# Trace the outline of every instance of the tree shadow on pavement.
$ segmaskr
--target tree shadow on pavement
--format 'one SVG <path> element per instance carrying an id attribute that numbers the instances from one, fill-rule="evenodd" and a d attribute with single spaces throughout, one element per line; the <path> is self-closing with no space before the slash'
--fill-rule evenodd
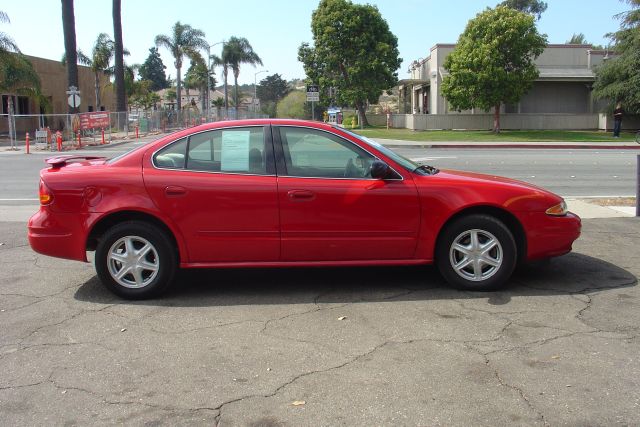
<path id="1" fill-rule="evenodd" d="M 197 269 L 180 271 L 172 288 L 160 298 L 142 301 L 125 301 L 113 295 L 94 277 L 80 286 L 74 296 L 77 300 L 95 303 L 114 303 L 162 306 L 179 306 L 190 307 L 279 304 L 344 303 L 452 299 L 487 299 L 490 304 L 501 305 L 508 304 L 513 296 L 564 295 L 635 286 L 638 279 L 629 272 L 611 263 L 578 253 L 572 253 L 562 257 L 521 266 L 517 269 L 509 283 L 503 290 L 492 292 L 476 292 L 460 291 L 449 288 L 434 267 L 301 268 L 271 269 Z"/>

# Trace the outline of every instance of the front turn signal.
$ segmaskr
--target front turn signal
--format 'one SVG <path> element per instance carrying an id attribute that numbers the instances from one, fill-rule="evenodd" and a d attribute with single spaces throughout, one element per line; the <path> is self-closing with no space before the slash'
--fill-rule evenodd
<path id="1" fill-rule="evenodd" d="M 546 210 L 546 214 L 554 216 L 562 216 L 566 215 L 568 211 L 567 208 L 566 202 L 563 200 L 562 202 L 558 204 L 553 206 Z"/>

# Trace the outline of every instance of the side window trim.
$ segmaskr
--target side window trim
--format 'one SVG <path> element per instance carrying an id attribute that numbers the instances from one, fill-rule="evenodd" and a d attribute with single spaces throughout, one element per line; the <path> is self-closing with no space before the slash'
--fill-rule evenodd
<path id="1" fill-rule="evenodd" d="M 274 150 L 276 161 L 276 172 L 278 176 L 315 179 L 349 179 L 372 180 L 377 180 L 373 178 L 344 178 L 322 177 L 309 177 L 289 175 L 286 164 L 286 160 L 281 133 L 281 129 L 285 128 L 306 129 L 320 133 L 324 133 L 338 138 L 350 146 L 356 147 L 356 152 L 359 150 L 363 151 L 370 155 L 375 159 L 379 159 L 377 156 L 346 138 L 340 135 L 329 132 L 325 130 L 311 127 L 306 127 L 286 125 L 282 125 L 278 126 L 272 126 L 273 139 L 274 145 Z M 395 169 L 393 166 L 389 165 L 397 177 L 389 179 L 391 181 L 403 181 L 404 177 L 399 173 Z"/>
<path id="2" fill-rule="evenodd" d="M 180 138 L 173 141 L 152 153 L 151 158 L 152 165 L 155 169 L 168 170 L 174 170 L 203 173 L 243 175 L 262 176 L 276 176 L 276 164 L 277 162 L 274 147 L 273 129 L 269 123 L 265 125 L 256 125 L 234 126 L 210 129 Z M 189 150 L 192 136 L 208 132 L 223 131 L 229 129 L 243 129 L 256 128 L 262 128 L 263 134 L 265 173 L 261 174 L 240 172 L 207 171 L 189 170 L 188 166 Z M 163 167 L 157 165 L 156 160 L 158 153 L 178 143 L 186 140 L 184 157 L 185 155 L 184 165 L 179 168 Z"/>

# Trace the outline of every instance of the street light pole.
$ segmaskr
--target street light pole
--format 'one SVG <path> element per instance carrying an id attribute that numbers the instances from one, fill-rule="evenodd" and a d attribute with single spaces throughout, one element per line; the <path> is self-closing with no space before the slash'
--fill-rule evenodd
<path id="1" fill-rule="evenodd" d="M 257 100 L 257 75 L 262 73 L 266 73 L 270 71 L 268 70 L 262 70 L 255 73 L 254 74 L 254 94 L 253 103 L 254 117 L 257 109 L 256 98 Z"/>
<path id="2" fill-rule="evenodd" d="M 225 40 L 212 44 L 207 46 L 207 60 L 208 58 L 207 67 L 207 89 L 206 100 L 207 104 L 206 108 L 207 122 L 209 122 L 211 118 L 210 115 L 210 98 L 209 98 L 211 90 L 211 86 L 210 82 L 211 78 L 210 74 L 211 72 L 211 55 L 210 51 L 211 47 L 215 46 L 219 44 L 224 44 Z"/>

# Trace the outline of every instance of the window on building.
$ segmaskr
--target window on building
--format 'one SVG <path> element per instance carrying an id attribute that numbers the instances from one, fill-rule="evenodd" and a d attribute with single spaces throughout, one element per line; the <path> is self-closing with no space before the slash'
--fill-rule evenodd
<path id="1" fill-rule="evenodd" d="M 88 105 L 88 112 L 93 112 L 94 110 L 92 105 Z"/>
<path id="2" fill-rule="evenodd" d="M 29 101 L 29 97 L 19 96 L 17 98 L 17 109 L 16 114 L 30 114 Z"/>
<path id="3" fill-rule="evenodd" d="M 14 114 L 15 112 L 15 99 L 13 96 L 9 95 L 2 95 L 2 103 L 1 108 L 2 114 L 8 114 L 8 103 L 10 99 L 14 109 Z"/>

